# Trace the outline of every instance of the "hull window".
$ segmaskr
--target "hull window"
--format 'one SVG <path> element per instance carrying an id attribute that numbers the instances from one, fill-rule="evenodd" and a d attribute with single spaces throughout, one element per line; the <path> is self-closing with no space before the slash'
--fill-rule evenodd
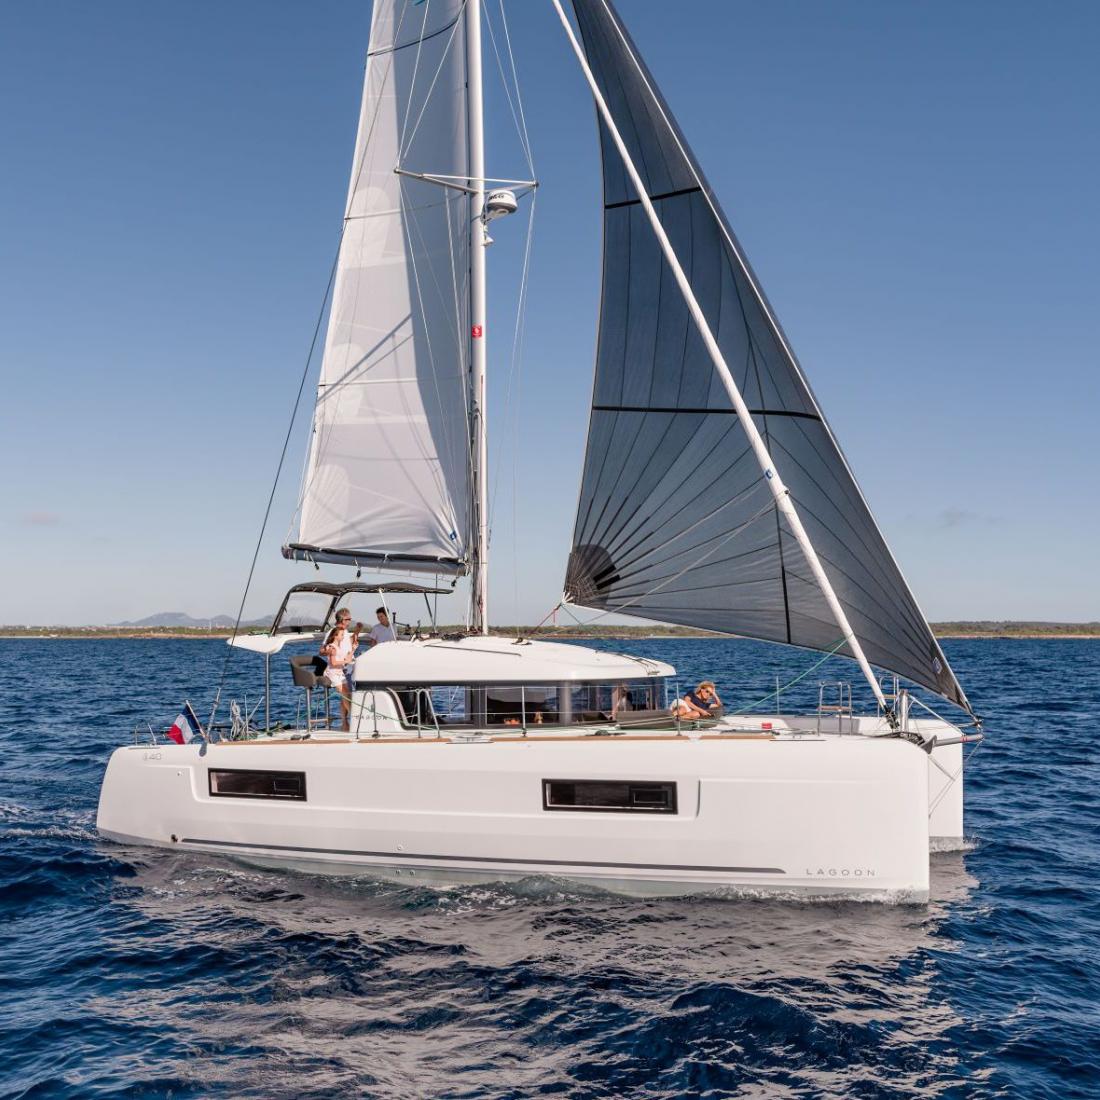
<path id="1" fill-rule="evenodd" d="M 306 801 L 306 787 L 305 772 L 293 772 L 230 769 L 209 769 L 209 792 L 211 796 L 302 801 Z"/>
<path id="2" fill-rule="evenodd" d="M 543 809 L 548 810 L 660 814 L 677 814 L 677 784 L 673 781 L 556 780 L 543 780 Z"/>

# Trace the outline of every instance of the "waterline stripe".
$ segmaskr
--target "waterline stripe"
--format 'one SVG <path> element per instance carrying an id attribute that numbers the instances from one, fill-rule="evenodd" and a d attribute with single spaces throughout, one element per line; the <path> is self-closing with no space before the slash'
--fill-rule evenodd
<path id="1" fill-rule="evenodd" d="M 763 867 L 725 867 L 698 865 L 660 865 L 572 860 L 538 859 L 524 859 L 508 857 L 482 857 L 451 855 L 436 855 L 400 852 L 377 852 L 214 840 L 182 837 L 180 843 L 314 854 L 355 856 L 386 859 L 392 862 L 412 860 L 510 864 L 514 865 L 576 867 L 623 868 L 634 870 L 712 872 L 754 874 L 787 874 L 783 869 Z"/>

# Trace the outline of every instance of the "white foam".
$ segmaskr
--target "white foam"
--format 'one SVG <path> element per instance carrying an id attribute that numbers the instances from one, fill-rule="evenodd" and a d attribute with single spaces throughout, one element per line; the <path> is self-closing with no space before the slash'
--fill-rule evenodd
<path id="1" fill-rule="evenodd" d="M 974 851 L 978 846 L 979 842 L 976 838 L 964 837 L 929 837 L 929 853 L 961 852 Z"/>

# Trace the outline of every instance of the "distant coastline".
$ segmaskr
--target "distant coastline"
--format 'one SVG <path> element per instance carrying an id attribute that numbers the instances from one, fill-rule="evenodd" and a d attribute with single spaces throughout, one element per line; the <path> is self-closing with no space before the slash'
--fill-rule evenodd
<path id="1" fill-rule="evenodd" d="M 10 626 L 0 626 L 0 638 L 15 639 L 24 638 L 91 639 L 228 639 L 233 631 L 222 625 L 209 627 L 59 626 Z M 1067 623 L 1031 621 L 959 621 L 929 624 L 938 638 L 973 639 L 1081 639 L 1100 638 L 1100 622 Z M 492 633 L 504 636 L 537 636 L 543 639 L 591 640 L 612 639 L 620 640 L 698 638 L 718 638 L 730 636 L 702 630 L 653 624 L 634 626 L 610 625 L 606 626 L 512 627 L 494 627 Z M 248 624 L 241 634 L 258 632 L 255 624 Z M 449 632 L 460 628 L 445 625 L 440 631 Z"/>

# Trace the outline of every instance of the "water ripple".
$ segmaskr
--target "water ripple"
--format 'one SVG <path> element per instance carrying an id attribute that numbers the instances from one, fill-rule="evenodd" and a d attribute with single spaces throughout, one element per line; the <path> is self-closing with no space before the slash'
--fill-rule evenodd
<path id="1" fill-rule="evenodd" d="M 665 900 L 630 900 L 551 877 L 443 890 L 379 881 L 269 871 L 214 857 L 106 844 L 94 835 L 94 809 L 103 765 L 111 748 L 148 718 L 170 719 L 179 698 L 206 698 L 224 649 L 211 641 L 0 641 L 0 690 L 7 701 L 0 728 L 6 767 L 0 777 L 0 1049 L 4 1097 L 377 1097 L 506 1098 L 545 1095 L 596 1097 L 1087 1097 L 1100 1079 L 1100 985 L 1093 957 L 1100 928 L 1100 812 L 1095 795 L 1100 684 L 1100 642 L 960 641 L 948 645 L 951 660 L 986 712 L 991 735 L 970 772 L 967 840 L 932 854 L 933 900 L 923 907 L 705 897 Z M 633 652 L 675 662 L 685 680 L 710 675 L 749 697 L 768 691 L 773 673 L 800 672 L 806 658 L 741 642 L 674 639 L 633 643 Z M 242 660 L 231 671 L 230 693 L 259 697 L 258 671 Z M 45 670 L 33 704 L 22 689 L 27 662 Z M 789 701 L 812 708 L 817 688 L 808 682 Z M 139 665 L 150 672 L 136 684 L 125 670 Z"/>

